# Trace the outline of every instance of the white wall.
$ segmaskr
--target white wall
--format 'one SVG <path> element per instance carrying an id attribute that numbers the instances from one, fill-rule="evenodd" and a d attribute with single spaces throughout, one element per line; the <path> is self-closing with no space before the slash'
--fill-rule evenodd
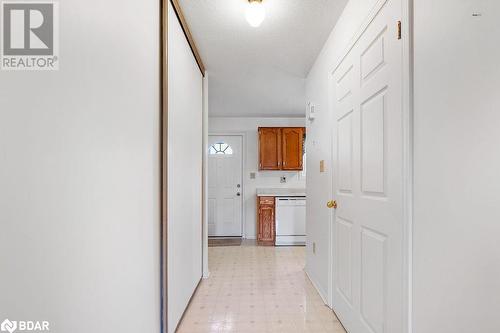
<path id="1" fill-rule="evenodd" d="M 171 4 L 168 1 L 168 180 L 168 313 L 168 332 L 174 331 L 196 287 L 202 276 L 202 178 L 203 110 L 202 76 Z"/>
<path id="2" fill-rule="evenodd" d="M 331 114 L 329 107 L 329 99 L 331 95 L 329 90 L 331 73 L 345 52 L 348 45 L 354 35 L 375 4 L 377 0 L 350 0 L 316 61 L 307 78 L 306 85 L 306 95 L 307 101 L 315 105 L 316 119 L 307 123 L 308 138 L 307 143 L 307 185 L 307 235 L 308 233 L 306 271 L 325 300 L 329 299 L 329 270 L 331 211 L 326 206 L 326 202 L 332 198 L 331 163 L 331 141 L 332 137 Z M 321 174 L 319 166 L 321 160 L 325 161 L 326 170 Z M 312 252 L 312 242 L 316 243 L 316 254 Z"/>
<path id="3" fill-rule="evenodd" d="M 500 111 L 500 65 L 499 22 L 500 2 L 492 0 L 444 0 L 440 1 L 416 0 L 415 5 L 415 133 L 414 280 L 414 333 L 500 332 L 499 302 L 500 298 L 500 174 Z M 482 13 L 481 17 L 473 17 L 472 13 Z"/>
<path id="4" fill-rule="evenodd" d="M 158 0 L 106 0 L 65 0 L 60 3 L 60 70 L 55 72 L 0 72 L 0 320 L 49 320 L 51 332 L 94 333 L 117 332 L 160 332 L 159 229 L 159 23 Z"/>
<path id="5" fill-rule="evenodd" d="M 271 171 L 258 171 L 258 127 L 301 127 L 305 126 L 305 118 L 241 118 L 211 117 L 209 120 L 209 133 L 217 134 L 228 133 L 244 133 L 246 141 L 245 145 L 243 174 L 244 206 L 245 213 L 244 218 L 245 227 L 244 232 L 246 238 L 252 239 L 256 239 L 256 188 L 305 188 L 305 178 L 301 176 L 301 172 Z M 287 183 L 280 183 L 280 176 L 287 176 Z M 250 172 L 256 172 L 256 179 L 250 179 Z"/>

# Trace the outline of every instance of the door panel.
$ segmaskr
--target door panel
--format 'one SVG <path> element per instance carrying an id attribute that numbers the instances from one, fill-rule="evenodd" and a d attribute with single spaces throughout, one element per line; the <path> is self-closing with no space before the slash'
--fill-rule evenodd
<path id="1" fill-rule="evenodd" d="M 335 228 L 337 228 L 336 232 L 337 236 L 336 240 L 338 256 L 339 260 L 337 262 L 338 279 L 337 283 L 338 289 L 349 305 L 352 306 L 352 258 L 353 260 L 352 251 L 353 225 L 351 222 L 339 218 Z"/>
<path id="2" fill-rule="evenodd" d="M 275 217 L 274 215 L 275 209 L 274 205 L 261 205 L 259 209 L 259 232 L 260 238 L 259 236 L 259 241 L 266 242 L 275 242 L 275 230 L 274 232 Z"/>
<path id="3" fill-rule="evenodd" d="M 281 149 L 282 145 L 281 138 L 281 128 L 259 128 L 259 170 L 281 170 L 282 153 Z"/>
<path id="4" fill-rule="evenodd" d="M 387 0 L 334 72 L 332 78 L 334 91 L 333 106 L 334 169 L 333 187 L 338 205 L 334 215 L 333 239 L 336 243 L 333 247 L 333 307 L 349 333 L 403 333 L 403 259 L 402 255 L 403 223 L 403 171 L 402 96 L 401 92 L 402 44 L 397 38 L 397 22 L 400 18 L 401 0 Z"/>
<path id="5" fill-rule="evenodd" d="M 385 187 L 385 167 L 386 163 L 385 158 L 385 107 L 386 103 L 385 89 L 361 105 L 361 148 L 362 154 L 361 158 L 362 180 L 362 189 L 365 194 L 376 194 L 383 195 Z"/>
<path id="6" fill-rule="evenodd" d="M 365 323 L 373 332 L 380 333 L 384 332 L 384 305 L 386 302 L 386 295 L 387 293 L 385 285 L 387 267 L 385 261 L 387 254 L 385 248 L 386 236 L 380 234 L 364 228 L 361 233 L 361 299 L 360 310 L 362 319 Z"/>
<path id="7" fill-rule="evenodd" d="M 338 127 L 338 165 L 339 181 L 338 188 L 340 192 L 347 193 L 352 193 L 352 167 L 353 163 L 352 156 L 353 158 L 352 145 L 352 112 L 350 112 L 338 120 L 337 129 Z"/>
<path id="8" fill-rule="evenodd" d="M 304 128 L 282 128 L 282 153 L 283 161 L 282 170 L 302 170 L 303 153 Z"/>
<path id="9" fill-rule="evenodd" d="M 209 136 L 208 178 L 208 236 L 242 236 L 242 146 L 242 136 Z"/>

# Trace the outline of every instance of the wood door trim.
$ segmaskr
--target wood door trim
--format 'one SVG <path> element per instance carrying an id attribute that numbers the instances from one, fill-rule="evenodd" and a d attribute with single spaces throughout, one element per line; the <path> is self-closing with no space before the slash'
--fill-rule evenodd
<path id="1" fill-rule="evenodd" d="M 181 7 L 178 0 L 170 0 L 177 17 L 179 21 L 185 36 L 188 42 L 192 52 L 196 60 L 198 66 L 201 72 L 203 77 L 205 76 L 205 67 L 197 47 L 186 20 Z"/>

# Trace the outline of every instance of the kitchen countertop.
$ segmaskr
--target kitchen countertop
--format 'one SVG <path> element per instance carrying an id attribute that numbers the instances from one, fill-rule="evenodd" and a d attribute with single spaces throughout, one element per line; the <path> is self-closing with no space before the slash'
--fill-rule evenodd
<path id="1" fill-rule="evenodd" d="M 269 196 L 273 197 L 286 196 L 306 196 L 306 189 L 304 188 L 257 188 L 257 196 Z"/>

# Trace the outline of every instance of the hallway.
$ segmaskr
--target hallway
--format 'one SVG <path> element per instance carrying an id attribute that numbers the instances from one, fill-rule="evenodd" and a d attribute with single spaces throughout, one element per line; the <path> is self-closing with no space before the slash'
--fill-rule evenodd
<path id="1" fill-rule="evenodd" d="M 343 333 L 345 332 L 334 314 L 323 302 L 304 272 L 305 258 L 305 247 L 258 247 L 249 242 L 237 247 L 209 247 L 210 278 L 202 281 L 179 327 L 178 332 L 185 333 L 234 332 L 262 333 L 267 332 L 286 332 Z"/>

